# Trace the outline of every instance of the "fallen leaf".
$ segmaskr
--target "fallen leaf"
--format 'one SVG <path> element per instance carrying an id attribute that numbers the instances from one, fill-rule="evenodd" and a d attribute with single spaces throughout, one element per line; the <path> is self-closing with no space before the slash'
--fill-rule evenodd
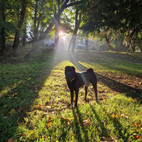
<path id="1" fill-rule="evenodd" d="M 49 120 L 52 120 L 52 118 L 53 117 L 49 116 Z"/>
<path id="2" fill-rule="evenodd" d="M 51 107 L 54 107 L 54 104 L 50 104 Z"/>
<path id="3" fill-rule="evenodd" d="M 117 140 L 111 136 L 109 137 L 103 137 L 105 136 L 101 137 L 101 140 L 104 142 L 117 142 Z"/>
<path id="4" fill-rule="evenodd" d="M 32 106 L 36 109 L 42 109 L 42 105 L 40 104 Z"/>
<path id="5" fill-rule="evenodd" d="M 68 120 L 66 119 L 68 118 L 60 116 L 60 119 L 64 120 Z"/>
<path id="6" fill-rule="evenodd" d="M 133 99 L 130 100 L 133 102 L 135 102 L 135 100 Z"/>
<path id="7" fill-rule="evenodd" d="M 24 109 L 21 107 L 19 107 L 18 110 L 20 112 Z"/>
<path id="8" fill-rule="evenodd" d="M 53 122 L 48 122 L 50 123 L 46 124 L 46 128 L 47 128 L 51 127 L 52 123 Z"/>
<path id="9" fill-rule="evenodd" d="M 15 93 L 11 95 L 13 97 L 17 95 L 19 93 Z"/>
<path id="10" fill-rule="evenodd" d="M 123 117 L 125 117 L 125 115 L 123 114 L 120 115 Z"/>
<path id="11" fill-rule="evenodd" d="M 9 138 L 7 142 L 13 142 L 13 138 L 10 138 L 10 140 Z"/>
<path id="12" fill-rule="evenodd" d="M 135 139 L 137 140 L 141 137 L 135 133 L 133 134 L 134 138 Z"/>
<path id="13" fill-rule="evenodd" d="M 7 107 L 8 105 L 7 104 L 2 107 Z"/>
<path id="14" fill-rule="evenodd" d="M 2 98 L 4 95 L 5 94 L 0 94 L 0 98 Z"/>
<path id="15" fill-rule="evenodd" d="M 64 87 L 65 92 L 67 89 L 67 87 Z"/>
<path id="16" fill-rule="evenodd" d="M 11 114 L 15 113 L 15 109 L 11 109 L 9 112 L 9 114 Z"/>
<path id="17" fill-rule="evenodd" d="M 116 115 L 115 114 L 111 114 L 110 117 L 112 118 L 116 118 Z"/>
<path id="18" fill-rule="evenodd" d="M 74 120 L 74 118 L 70 118 L 70 120 Z"/>
<path id="19" fill-rule="evenodd" d="M 91 122 L 89 118 L 83 121 L 83 125 L 86 126 L 90 125 L 90 121 Z"/>

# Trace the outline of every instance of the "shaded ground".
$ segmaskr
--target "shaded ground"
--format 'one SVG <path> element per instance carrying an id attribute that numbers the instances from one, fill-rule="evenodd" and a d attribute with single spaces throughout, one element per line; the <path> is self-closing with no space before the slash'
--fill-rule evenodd
<path id="1" fill-rule="evenodd" d="M 94 52 L 94 55 L 104 56 L 114 59 L 125 61 L 133 63 L 138 63 L 142 64 L 142 61 L 140 57 L 139 59 L 139 57 L 127 54 L 123 54 L 118 52 L 119 53 L 115 52 L 114 53 L 112 52 Z M 138 56 L 142 56 L 138 53 L 137 52 Z M 92 52 L 91 50 L 90 52 Z"/>

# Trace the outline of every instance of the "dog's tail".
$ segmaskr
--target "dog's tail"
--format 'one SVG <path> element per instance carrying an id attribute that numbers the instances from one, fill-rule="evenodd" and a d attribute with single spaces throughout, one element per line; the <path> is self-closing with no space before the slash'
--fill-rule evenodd
<path id="1" fill-rule="evenodd" d="M 97 83 L 97 78 L 93 69 L 91 68 L 87 69 L 87 71 L 88 73 L 94 75 L 89 79 L 93 81 L 95 80 Z M 92 77 L 93 77 L 93 78 L 92 79 Z"/>
<path id="2" fill-rule="evenodd" d="M 87 72 L 93 72 L 94 73 L 93 69 L 91 68 L 89 68 L 88 70 L 87 68 Z"/>

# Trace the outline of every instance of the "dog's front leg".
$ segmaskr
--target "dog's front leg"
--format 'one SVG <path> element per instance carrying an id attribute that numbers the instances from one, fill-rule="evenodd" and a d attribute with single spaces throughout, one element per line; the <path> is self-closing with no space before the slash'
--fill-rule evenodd
<path id="1" fill-rule="evenodd" d="M 76 97 L 75 102 L 75 107 L 77 107 L 78 97 L 79 89 L 76 89 L 75 92 Z"/>
<path id="2" fill-rule="evenodd" d="M 85 100 L 86 102 L 87 92 L 88 86 L 86 84 L 85 86 Z"/>
<path id="3" fill-rule="evenodd" d="M 71 106 L 73 103 L 74 91 L 72 90 L 70 90 L 71 96 Z"/>

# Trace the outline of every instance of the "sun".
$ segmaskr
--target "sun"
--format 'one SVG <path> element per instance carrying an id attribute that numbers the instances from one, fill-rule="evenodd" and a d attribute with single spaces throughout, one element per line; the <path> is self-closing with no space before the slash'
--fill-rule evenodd
<path id="1" fill-rule="evenodd" d="M 62 32 L 61 30 L 59 33 L 59 36 L 63 36 L 64 34 L 63 30 Z"/>

